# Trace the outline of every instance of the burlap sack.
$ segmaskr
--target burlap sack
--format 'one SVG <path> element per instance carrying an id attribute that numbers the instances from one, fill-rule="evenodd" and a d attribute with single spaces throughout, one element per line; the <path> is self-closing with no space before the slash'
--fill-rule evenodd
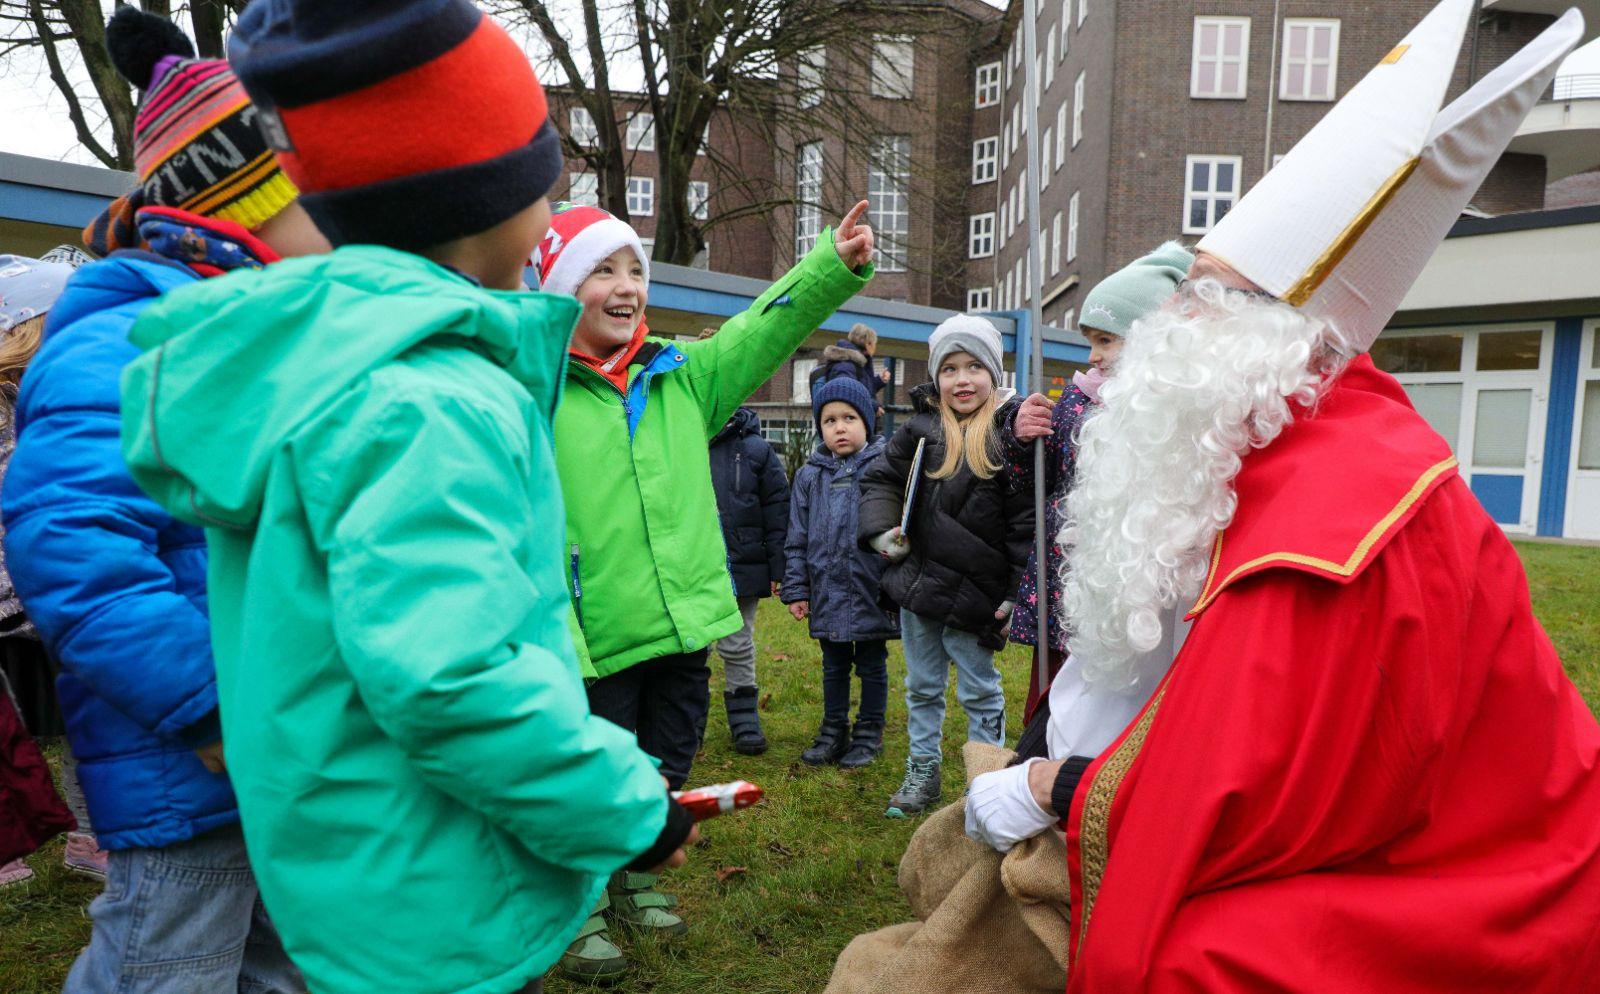
<path id="1" fill-rule="evenodd" d="M 858 936 L 841 952 L 825 994 L 1031 994 L 1058 994 L 1065 989 L 1069 922 L 1069 884 L 1063 839 L 1049 831 L 1021 844 L 1004 856 L 964 835 L 965 798 L 930 815 L 913 837 L 899 867 L 898 882 L 918 920 Z M 969 743 L 963 751 L 968 779 L 1006 765 L 1013 755 L 1002 748 Z"/>

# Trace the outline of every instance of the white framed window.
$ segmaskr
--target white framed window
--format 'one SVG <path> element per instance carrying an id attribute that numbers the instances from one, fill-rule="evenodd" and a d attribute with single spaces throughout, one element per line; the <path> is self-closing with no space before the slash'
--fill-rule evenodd
<path id="1" fill-rule="evenodd" d="M 1003 213 L 1003 217 L 1007 217 L 1006 227 L 1006 234 L 1008 238 L 1013 234 L 1018 220 L 1017 193 L 1017 188 L 1013 186 L 1008 191 L 1006 207 L 1010 209 L 1007 213 Z"/>
<path id="2" fill-rule="evenodd" d="M 999 103 L 1001 98 L 1001 62 L 991 62 L 977 67 L 975 78 L 975 88 L 974 103 L 976 108 L 988 107 Z"/>
<path id="3" fill-rule="evenodd" d="M 1048 188 L 1052 174 L 1054 170 L 1051 161 L 1053 128 L 1046 127 L 1041 137 L 1040 146 L 1040 153 L 1042 157 L 1041 168 L 1040 186 L 1041 190 Z"/>
<path id="4" fill-rule="evenodd" d="M 706 149 L 709 147 L 711 138 L 711 124 L 708 122 L 703 132 L 700 144 L 696 152 L 697 156 L 702 156 L 706 154 Z"/>
<path id="5" fill-rule="evenodd" d="M 572 203 L 598 206 L 598 178 L 596 174 L 590 173 L 571 173 L 569 181 L 569 190 L 567 199 Z"/>
<path id="6" fill-rule="evenodd" d="M 569 110 L 569 132 L 573 141 L 581 147 L 595 147 L 598 142 L 598 131 L 591 115 L 585 107 L 574 107 Z"/>
<path id="7" fill-rule="evenodd" d="M 1011 61 L 1014 69 L 1021 69 L 1021 63 L 1023 44 L 1023 39 L 1020 33 L 1014 34 L 1011 46 Z"/>
<path id="8" fill-rule="evenodd" d="M 821 208 L 820 203 L 823 175 L 823 157 L 822 142 L 805 143 L 798 150 L 796 165 L 795 206 L 796 223 L 795 236 L 795 259 L 800 260 L 814 248 L 821 231 Z"/>
<path id="9" fill-rule="evenodd" d="M 879 258 L 878 269 L 884 272 L 898 272 L 906 270 L 909 227 L 910 136 L 880 136 L 874 140 L 868 175 L 868 194 L 870 223 L 878 239 Z"/>
<path id="10" fill-rule="evenodd" d="M 689 181 L 687 195 L 687 203 L 691 217 L 701 220 L 707 220 L 709 212 L 709 183 L 705 181 Z"/>
<path id="11" fill-rule="evenodd" d="M 1194 18 L 1194 29 L 1191 80 L 1191 97 L 1198 99 L 1242 99 L 1246 97 L 1249 37 L 1251 21 L 1249 17 L 1202 16 Z"/>
<path id="12" fill-rule="evenodd" d="M 1001 165 L 1002 171 L 1009 166 L 1010 153 L 1009 142 L 1009 123 L 1003 123 L 1000 145 Z"/>
<path id="13" fill-rule="evenodd" d="M 1010 140 L 1010 149 L 1012 153 L 1016 152 L 1022 130 L 1023 117 L 1021 112 L 1022 108 L 1020 102 L 1013 105 L 1011 117 Z"/>
<path id="14" fill-rule="evenodd" d="M 1078 238 L 1080 218 L 1080 192 L 1074 192 L 1069 201 L 1065 261 L 1069 264 L 1077 258 L 1078 250 Z"/>
<path id="15" fill-rule="evenodd" d="M 1084 112 L 1086 81 L 1086 73 L 1081 71 L 1075 80 L 1073 102 L 1073 130 L 1072 145 L 1075 149 L 1082 139 L 1084 131 Z"/>
<path id="16" fill-rule="evenodd" d="M 653 248 L 655 241 L 654 237 L 646 238 L 641 237 L 640 242 L 647 259 L 653 257 Z"/>
<path id="17" fill-rule="evenodd" d="M 626 129 L 627 148 L 634 151 L 654 151 L 656 147 L 652 112 L 638 111 L 627 120 Z"/>
<path id="18" fill-rule="evenodd" d="M 966 292 L 966 311 L 971 312 L 986 312 L 992 310 L 993 304 L 993 291 L 990 286 L 969 288 Z M 897 363 L 897 368 L 904 363 Z"/>
<path id="19" fill-rule="evenodd" d="M 1018 201 L 1016 212 L 1016 222 L 1020 227 L 1027 219 L 1027 172 L 1024 168 L 1019 175 L 1017 191 Z"/>
<path id="20" fill-rule="evenodd" d="M 626 205 L 630 216 L 637 217 L 652 216 L 654 212 L 655 193 L 654 188 L 654 177 L 641 177 L 629 176 L 627 183 Z"/>
<path id="21" fill-rule="evenodd" d="M 1008 58 L 1004 60 L 1004 85 L 1005 91 L 1009 92 L 1013 86 L 1013 73 L 1011 61 L 1008 54 Z"/>
<path id="22" fill-rule="evenodd" d="M 973 141 L 972 150 L 972 184 L 976 185 L 996 181 L 998 173 L 997 164 L 999 139 L 994 136 Z"/>
<path id="23" fill-rule="evenodd" d="M 1049 244 L 1051 260 L 1049 270 L 1052 275 L 1060 274 L 1062 259 L 1061 255 L 1062 245 L 1062 212 L 1057 211 L 1052 218 Z"/>
<path id="24" fill-rule="evenodd" d="M 1027 259 L 1027 252 L 1023 254 L 1015 263 L 1016 302 L 1019 307 L 1026 303 L 1030 298 L 1028 282 L 1028 272 L 1024 265 Z"/>
<path id="25" fill-rule="evenodd" d="M 818 365 L 819 360 L 813 359 L 795 359 L 792 363 L 792 379 L 791 400 L 797 404 L 809 404 L 811 399 L 810 390 L 810 375 Z"/>
<path id="26" fill-rule="evenodd" d="M 1056 64 L 1055 49 L 1056 34 L 1050 31 L 1046 39 L 1046 52 L 1044 60 L 1043 89 L 1047 91 L 1054 81 Z"/>
<path id="27" fill-rule="evenodd" d="M 1002 199 L 999 205 L 999 218 L 996 230 L 997 244 L 1003 248 L 1008 218 L 1007 207 L 1007 203 Z"/>
<path id="28" fill-rule="evenodd" d="M 1280 81 L 1280 99 L 1296 101 L 1331 101 L 1335 99 L 1340 27 L 1339 19 L 1317 18 L 1287 18 L 1284 23 L 1284 53 Z"/>
<path id="29" fill-rule="evenodd" d="M 814 46 L 798 53 L 796 72 L 797 103 L 800 108 L 805 109 L 818 106 L 822 102 L 826 72 L 826 49 L 822 46 Z"/>
<path id="30" fill-rule="evenodd" d="M 1067 117 L 1068 113 L 1068 104 L 1064 102 L 1058 107 L 1055 131 L 1055 157 L 1058 169 L 1064 165 L 1066 160 L 1068 129 Z"/>
<path id="31" fill-rule="evenodd" d="M 914 45 L 911 36 L 895 35 L 880 35 L 874 37 L 873 43 L 871 92 L 874 97 L 893 99 L 911 99 L 913 90 Z"/>
<path id="32" fill-rule="evenodd" d="M 1062 0 L 1060 23 L 1060 31 L 1061 45 L 1060 58 L 1064 61 L 1068 53 L 1069 46 L 1070 30 L 1072 22 L 1072 0 Z"/>
<path id="33" fill-rule="evenodd" d="M 989 212 L 969 216 L 969 244 L 968 257 L 973 259 L 993 257 L 995 245 L 995 213 Z"/>
<path id="34" fill-rule="evenodd" d="M 1013 287 L 1013 273 L 1008 269 L 1004 275 L 1002 297 L 1001 305 L 1002 309 L 1008 310 L 1012 308 L 1014 300 Z"/>
<path id="35" fill-rule="evenodd" d="M 1183 230 L 1184 234 L 1202 234 L 1210 230 L 1232 207 L 1239 197 L 1242 167 L 1242 158 L 1237 156 L 1191 155 L 1186 158 L 1186 185 Z"/>
<path id="36" fill-rule="evenodd" d="M 1089 0 L 1079 0 L 1077 23 L 1080 27 L 1084 24 L 1088 13 Z"/>

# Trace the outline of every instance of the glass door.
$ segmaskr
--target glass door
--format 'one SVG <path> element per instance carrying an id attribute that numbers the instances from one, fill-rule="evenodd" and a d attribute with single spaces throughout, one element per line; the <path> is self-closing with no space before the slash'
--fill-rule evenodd
<path id="1" fill-rule="evenodd" d="M 1533 534 L 1537 515 L 1553 326 L 1476 328 L 1385 333 L 1371 350 L 1378 367 L 1396 375 L 1416 408 L 1454 449 L 1461 464 L 1461 473 L 1491 516 L 1509 532 Z"/>

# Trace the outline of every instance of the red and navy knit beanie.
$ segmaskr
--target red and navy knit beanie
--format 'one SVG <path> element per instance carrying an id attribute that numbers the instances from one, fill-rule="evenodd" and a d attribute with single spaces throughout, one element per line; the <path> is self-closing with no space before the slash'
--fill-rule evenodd
<path id="1" fill-rule="evenodd" d="M 262 128 L 314 221 L 333 244 L 368 243 L 416 251 L 488 230 L 532 205 L 553 185 L 563 166 L 559 138 L 549 119 L 545 95 L 523 50 L 469 0 L 255 0 L 240 17 L 229 45 L 229 59 L 260 113 Z"/>

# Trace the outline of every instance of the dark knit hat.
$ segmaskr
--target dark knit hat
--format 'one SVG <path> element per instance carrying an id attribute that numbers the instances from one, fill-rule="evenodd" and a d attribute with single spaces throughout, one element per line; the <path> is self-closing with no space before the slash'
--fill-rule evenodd
<path id="1" fill-rule="evenodd" d="M 827 380 L 816 387 L 812 392 L 812 405 L 814 417 L 820 433 L 822 408 L 829 402 L 843 402 L 854 408 L 861 416 L 865 424 L 867 437 L 872 438 L 876 430 L 875 423 L 877 405 L 871 394 L 859 380 L 849 375 L 840 375 Z"/>
<path id="2" fill-rule="evenodd" d="M 294 201 L 298 192 L 279 167 L 258 128 L 249 99 L 225 61 L 197 58 L 189 40 L 170 20 L 126 5 L 118 7 L 106 27 L 106 48 L 117 71 L 143 93 L 133 130 L 135 169 L 140 182 L 136 200 L 142 206 L 170 207 L 256 229 Z"/>
<path id="3" fill-rule="evenodd" d="M 263 129 L 316 224 L 334 244 L 371 243 L 415 251 L 488 230 L 532 205 L 550 189 L 564 165 L 558 136 L 549 119 L 545 95 L 523 50 L 469 0 L 254 0 L 241 15 L 230 42 L 230 60 L 260 112 Z"/>

